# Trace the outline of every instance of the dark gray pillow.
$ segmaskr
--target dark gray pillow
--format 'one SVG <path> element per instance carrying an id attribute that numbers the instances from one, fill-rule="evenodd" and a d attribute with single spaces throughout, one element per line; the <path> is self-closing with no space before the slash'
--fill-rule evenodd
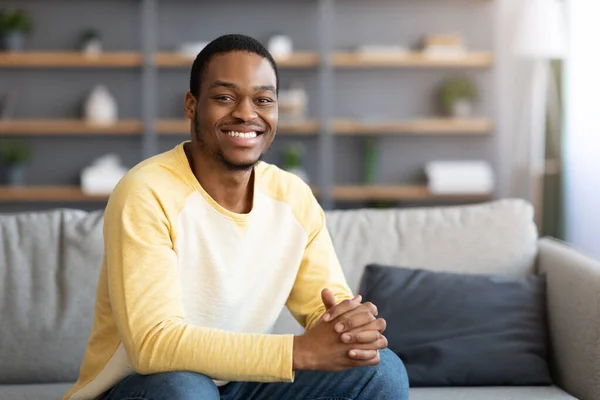
<path id="1" fill-rule="evenodd" d="M 548 354 L 548 343 L 545 307 L 545 278 L 541 276 L 532 276 L 517 280 L 498 276 L 456 274 L 371 264 L 365 268 L 360 291 L 365 301 L 370 301 L 378 307 L 379 313 L 387 322 L 387 328 L 384 334 L 388 340 L 390 349 L 400 357 L 406 366 L 411 386 L 416 387 L 455 386 L 548 385 L 552 382 L 547 360 Z"/>

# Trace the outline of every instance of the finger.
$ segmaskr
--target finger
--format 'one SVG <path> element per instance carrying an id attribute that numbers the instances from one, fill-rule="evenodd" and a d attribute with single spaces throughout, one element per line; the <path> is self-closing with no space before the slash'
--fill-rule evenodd
<path id="1" fill-rule="evenodd" d="M 378 350 L 365 350 L 353 349 L 348 352 L 349 357 L 355 360 L 364 361 L 370 360 L 376 357 L 378 357 L 379 353 Z"/>
<path id="2" fill-rule="evenodd" d="M 349 332 L 342 334 L 342 341 L 345 343 L 372 343 L 380 339 L 383 335 L 377 330 L 367 330 L 369 331 Z"/>
<path id="3" fill-rule="evenodd" d="M 354 327 L 353 329 L 345 331 L 344 335 L 349 334 L 353 337 L 361 332 L 376 331 L 382 333 L 384 332 L 387 326 L 386 320 L 382 318 L 378 318 L 360 327 Z"/>
<path id="4" fill-rule="evenodd" d="M 352 310 L 360 306 L 360 302 L 362 301 L 362 296 L 358 295 L 353 298 L 354 299 L 349 300 L 345 300 L 334 306 L 327 311 L 322 317 L 323 321 L 328 321 L 333 320 L 347 312 Z"/>
<path id="5" fill-rule="evenodd" d="M 338 318 L 340 323 L 344 323 L 348 320 L 353 318 L 360 313 L 368 312 L 375 317 L 379 314 L 376 306 L 369 302 L 367 302 L 354 309 L 347 312 Z M 336 331 L 340 333 L 360 326 L 360 324 L 354 324 L 350 321 L 350 326 L 344 326 L 342 329 L 342 326 L 336 327 Z M 371 320 L 364 322 L 367 323 L 372 322 L 373 318 L 369 319 Z"/>
<path id="6" fill-rule="evenodd" d="M 388 341 L 386 337 L 382 335 L 380 337 L 375 340 L 371 342 L 365 343 L 354 343 L 352 346 L 352 350 L 380 350 L 384 349 L 388 347 Z"/>
<path id="7" fill-rule="evenodd" d="M 350 310 L 353 312 L 348 312 L 345 314 L 343 319 L 345 319 L 349 318 L 352 314 L 360 312 L 368 311 L 369 312 L 374 316 L 378 316 L 378 309 L 374 304 L 370 302 L 367 302 L 363 304 L 360 304 L 360 309 L 356 309 Z"/>
<path id="8" fill-rule="evenodd" d="M 326 310 L 328 310 L 333 307 L 334 307 L 336 303 L 333 291 L 327 288 L 324 288 L 321 293 L 322 301 L 325 306 Z"/>
<path id="9" fill-rule="evenodd" d="M 351 313 L 350 312 L 348 317 L 341 321 L 336 324 L 334 329 L 339 333 L 362 327 L 375 321 L 375 316 L 369 311 L 365 311 L 359 312 L 358 308 Z"/>
<path id="10" fill-rule="evenodd" d="M 380 354 L 378 351 L 376 356 L 368 360 L 361 360 L 351 359 L 353 362 L 355 367 L 364 366 L 374 366 L 380 363 Z"/>

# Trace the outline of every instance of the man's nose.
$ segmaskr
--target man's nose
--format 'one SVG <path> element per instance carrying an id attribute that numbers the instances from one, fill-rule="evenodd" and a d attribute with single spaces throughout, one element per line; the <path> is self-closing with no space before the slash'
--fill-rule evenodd
<path id="1" fill-rule="evenodd" d="M 233 117 L 240 119 L 244 121 L 250 121 L 256 119 L 258 116 L 254 107 L 252 100 L 248 99 L 247 100 L 243 100 L 238 103 L 234 110 L 232 114 Z"/>

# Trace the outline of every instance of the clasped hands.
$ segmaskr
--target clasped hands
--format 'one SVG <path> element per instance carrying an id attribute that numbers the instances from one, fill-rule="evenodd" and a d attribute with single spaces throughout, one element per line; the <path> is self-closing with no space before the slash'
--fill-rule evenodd
<path id="1" fill-rule="evenodd" d="M 343 370 L 361 366 L 375 365 L 379 363 L 379 350 L 387 347 L 387 339 L 382 335 L 386 327 L 386 321 L 378 317 L 378 311 L 376 306 L 369 302 L 363 303 L 360 295 L 350 300 L 345 300 L 337 304 L 332 291 L 328 289 L 324 289 L 321 294 L 322 300 L 326 310 L 325 314 L 307 331 L 303 335 L 295 337 L 294 346 L 294 369 L 301 369 L 335 371 Z"/>

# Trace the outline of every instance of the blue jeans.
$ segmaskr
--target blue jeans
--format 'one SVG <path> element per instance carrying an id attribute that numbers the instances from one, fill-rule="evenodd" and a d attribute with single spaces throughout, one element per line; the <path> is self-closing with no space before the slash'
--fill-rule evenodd
<path id="1" fill-rule="evenodd" d="M 219 389 L 206 375 L 190 372 L 172 372 L 149 375 L 130 375 L 124 379 L 105 395 L 104 400 L 260 400 L 409 400 L 409 386 L 406 370 L 400 359 L 389 349 L 380 351 L 381 362 L 376 366 L 361 367 L 341 372 L 297 371 L 294 383 L 233 382 Z"/>

